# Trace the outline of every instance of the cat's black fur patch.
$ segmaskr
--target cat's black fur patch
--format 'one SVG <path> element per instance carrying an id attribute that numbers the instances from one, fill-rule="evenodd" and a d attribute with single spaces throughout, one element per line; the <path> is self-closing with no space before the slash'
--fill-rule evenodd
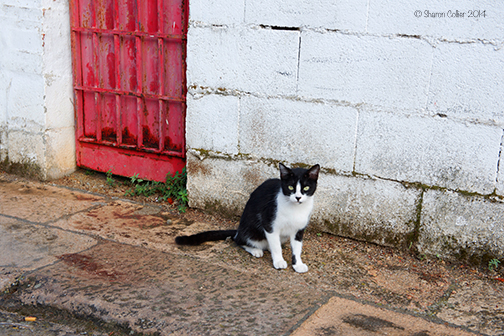
<path id="1" fill-rule="evenodd" d="M 304 233 L 304 230 L 300 230 L 296 233 L 295 240 L 300 241 L 302 241 Z"/>

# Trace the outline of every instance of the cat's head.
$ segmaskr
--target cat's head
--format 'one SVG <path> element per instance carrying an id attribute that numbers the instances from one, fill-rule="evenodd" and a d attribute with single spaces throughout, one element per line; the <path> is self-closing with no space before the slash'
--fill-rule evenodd
<path id="1" fill-rule="evenodd" d="M 299 168 L 295 168 L 291 169 L 279 163 L 281 181 L 282 191 L 285 196 L 288 197 L 291 202 L 300 204 L 306 201 L 309 197 L 313 196 L 317 186 L 317 181 L 320 169 L 320 165 L 316 164 L 309 169 Z"/>

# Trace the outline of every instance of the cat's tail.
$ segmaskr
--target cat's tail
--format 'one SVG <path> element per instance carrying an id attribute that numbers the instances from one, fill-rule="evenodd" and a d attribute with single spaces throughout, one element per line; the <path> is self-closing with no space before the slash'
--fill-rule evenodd
<path id="1" fill-rule="evenodd" d="M 216 231 L 208 231 L 188 236 L 177 236 L 175 239 L 176 244 L 181 245 L 199 245 L 203 243 L 203 242 L 224 240 L 229 237 L 233 239 L 237 232 L 237 230 L 218 230 Z"/>

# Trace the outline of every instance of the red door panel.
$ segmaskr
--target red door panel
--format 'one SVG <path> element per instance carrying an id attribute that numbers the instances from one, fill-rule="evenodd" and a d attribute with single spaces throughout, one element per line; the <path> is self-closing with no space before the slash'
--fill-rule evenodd
<path id="1" fill-rule="evenodd" d="M 142 178 L 164 181 L 166 174 L 181 171 L 185 164 L 185 101 L 186 93 L 185 64 L 188 9 L 187 0 L 70 0 L 73 65 L 76 119 L 77 165 L 105 172 L 111 170 L 115 174 L 126 176 L 137 174 Z"/>

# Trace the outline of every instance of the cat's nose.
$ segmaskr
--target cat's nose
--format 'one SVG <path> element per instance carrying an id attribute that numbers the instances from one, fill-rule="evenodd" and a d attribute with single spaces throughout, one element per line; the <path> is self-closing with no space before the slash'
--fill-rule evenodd
<path id="1" fill-rule="evenodd" d="M 301 197 L 295 197 L 298 202 L 300 201 Z"/>

